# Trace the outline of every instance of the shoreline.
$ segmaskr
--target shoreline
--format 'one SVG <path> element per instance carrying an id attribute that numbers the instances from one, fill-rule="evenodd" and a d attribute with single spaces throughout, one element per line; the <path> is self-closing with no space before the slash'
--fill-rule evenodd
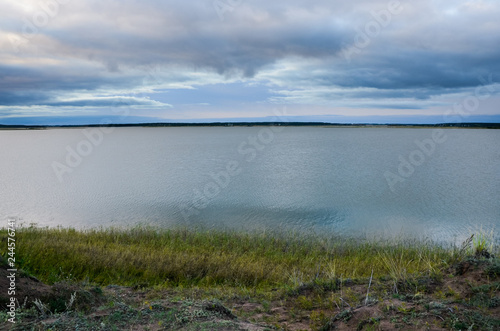
<path id="1" fill-rule="evenodd" d="M 83 125 L 0 125 L 0 130 L 37 130 L 60 129 L 76 129 L 102 127 L 106 128 L 110 127 L 114 128 L 119 127 L 140 127 L 144 128 L 173 127 L 261 127 L 274 126 L 297 127 L 311 127 L 334 128 L 432 128 L 455 129 L 500 129 L 500 123 L 451 123 L 429 124 L 342 124 L 318 122 L 233 122 L 231 123 L 217 122 L 211 123 L 150 123 L 128 124 L 113 124 L 101 125 L 97 124 Z"/>

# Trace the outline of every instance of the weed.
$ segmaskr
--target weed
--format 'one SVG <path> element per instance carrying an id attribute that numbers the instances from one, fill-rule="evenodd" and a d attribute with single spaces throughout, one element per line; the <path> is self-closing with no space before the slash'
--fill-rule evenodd
<path id="1" fill-rule="evenodd" d="M 320 329 L 320 331 L 327 331 L 334 330 L 335 328 L 334 322 L 341 320 L 345 322 L 349 321 L 353 316 L 353 313 L 351 308 L 344 310 L 339 313 L 336 315 L 329 321 L 323 325 Z"/>
<path id="2" fill-rule="evenodd" d="M 66 310 L 69 311 L 72 307 L 76 299 L 76 292 L 74 292 L 71 296 L 69 302 L 65 304 L 66 306 Z"/>
<path id="3" fill-rule="evenodd" d="M 223 306 L 220 302 L 216 301 L 211 301 L 213 302 L 208 302 L 204 303 L 203 308 L 204 310 L 217 313 L 222 316 L 225 316 L 231 319 L 235 319 L 236 317 L 229 309 Z"/>
<path id="4" fill-rule="evenodd" d="M 329 319 L 326 314 L 322 311 L 314 311 L 310 314 L 309 318 L 311 322 L 311 328 L 316 330 L 319 329 L 329 321 Z"/>
<path id="5" fill-rule="evenodd" d="M 307 297 L 302 295 L 303 296 L 299 296 L 296 301 L 298 305 L 301 309 L 307 310 L 311 310 L 312 309 L 314 305 L 312 300 L 311 299 Z"/>
<path id="6" fill-rule="evenodd" d="M 387 269 L 390 276 L 393 280 L 395 284 L 407 282 L 406 281 L 408 278 L 408 272 L 409 266 L 412 261 L 411 259 L 407 259 L 404 255 L 403 249 L 400 253 L 394 254 L 389 253 L 381 254 L 380 257 L 384 263 Z"/>
<path id="7" fill-rule="evenodd" d="M 485 231 L 481 228 L 473 235 L 472 246 L 473 250 L 476 257 L 484 257 L 489 258 L 491 257 L 491 253 L 493 249 L 493 237 L 494 235 L 493 230 L 489 231 Z"/>
<path id="8" fill-rule="evenodd" d="M 363 330 L 365 327 L 366 325 L 366 329 L 367 331 L 372 330 L 376 330 L 376 328 L 380 323 L 380 318 L 378 317 L 374 317 L 360 321 L 358 325 L 357 330 Z"/>
<path id="9" fill-rule="evenodd" d="M 500 276 L 500 259 L 498 258 L 496 258 L 491 261 L 490 265 L 486 267 L 486 272 L 490 277 L 494 277 L 495 278 Z"/>
<path id="10" fill-rule="evenodd" d="M 469 299 L 469 304 L 476 307 L 487 308 L 494 308 L 500 306 L 500 296 L 497 295 L 500 289 L 500 283 L 496 282 L 496 283 L 487 284 L 480 286 L 472 287 L 473 296 Z"/>
<path id="11" fill-rule="evenodd" d="M 446 318 L 443 324 L 444 327 L 454 330 L 498 330 L 500 327 L 500 320 L 498 319 L 482 315 L 480 312 L 465 310 L 459 315 L 451 314 L 450 313 L 450 317 Z"/>
<path id="12" fill-rule="evenodd" d="M 42 317 L 45 317 L 51 314 L 51 313 L 48 307 L 44 304 L 38 299 L 35 299 L 33 302 L 36 307 L 39 311 Z"/>

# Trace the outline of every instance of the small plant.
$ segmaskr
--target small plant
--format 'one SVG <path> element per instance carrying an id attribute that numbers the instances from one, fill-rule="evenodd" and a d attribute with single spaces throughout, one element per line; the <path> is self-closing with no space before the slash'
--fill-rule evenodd
<path id="1" fill-rule="evenodd" d="M 71 296 L 68 302 L 68 303 L 64 304 L 66 305 L 66 310 L 69 311 L 70 311 L 71 308 L 76 300 L 76 292 L 74 292 Z"/>
<path id="2" fill-rule="evenodd" d="M 271 308 L 271 305 L 269 301 L 264 300 L 262 303 L 262 306 L 265 312 L 269 312 Z"/>
<path id="3" fill-rule="evenodd" d="M 486 269 L 487 274 L 492 277 L 496 277 L 500 276 L 500 259 L 494 259 L 491 263 Z"/>
<path id="4" fill-rule="evenodd" d="M 378 317 L 373 317 L 368 319 L 360 321 L 358 325 L 357 330 L 368 330 L 366 331 L 373 330 L 378 330 L 378 326 L 380 323 L 380 318 Z"/>
<path id="5" fill-rule="evenodd" d="M 353 314 L 351 309 L 348 309 L 341 312 L 336 316 L 338 318 L 336 319 L 341 319 L 346 322 L 350 320 L 352 318 Z"/>
<path id="6" fill-rule="evenodd" d="M 471 236 L 472 240 L 472 244 L 473 252 L 476 257 L 484 257 L 489 258 L 491 257 L 491 253 L 493 249 L 493 237 L 494 235 L 492 230 L 488 232 L 485 231 L 481 228 L 477 233 Z"/>
<path id="7" fill-rule="evenodd" d="M 474 238 L 474 234 L 473 233 L 470 237 L 463 242 L 459 251 L 458 250 L 457 259 L 458 261 L 462 261 L 472 250 L 472 243 Z"/>
<path id="8" fill-rule="evenodd" d="M 406 282 L 408 278 L 408 274 L 407 270 L 412 261 L 404 257 L 404 251 L 401 251 L 401 254 L 394 256 L 391 254 L 381 254 L 380 257 L 383 262 L 388 270 L 390 276 L 393 280 L 395 285 L 395 292 L 397 292 L 397 284 Z"/>
<path id="9" fill-rule="evenodd" d="M 39 299 L 35 299 L 33 302 L 34 304 L 37 308 L 42 316 L 45 317 L 51 314 L 51 313 L 47 306 L 40 301 Z"/>
<path id="10" fill-rule="evenodd" d="M 290 273 L 288 278 L 290 283 L 293 285 L 291 286 L 297 287 L 301 286 L 304 284 L 303 279 L 304 276 L 302 272 L 294 269 L 292 272 L 293 273 Z"/>
<path id="11" fill-rule="evenodd" d="M 329 321 L 329 319 L 325 314 L 323 311 L 313 311 L 310 315 L 309 317 L 311 322 L 311 328 L 314 329 L 319 329 Z"/>
<path id="12" fill-rule="evenodd" d="M 305 296 L 299 296 L 297 299 L 297 303 L 301 309 L 307 310 L 311 310 L 312 309 L 314 305 L 311 299 L 310 299 Z"/>

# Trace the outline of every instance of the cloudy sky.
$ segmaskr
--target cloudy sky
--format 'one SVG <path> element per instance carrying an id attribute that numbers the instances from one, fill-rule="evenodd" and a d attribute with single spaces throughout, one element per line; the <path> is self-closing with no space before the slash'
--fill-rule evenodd
<path id="1" fill-rule="evenodd" d="M 449 0 L 395 1 L 363 0 L 350 1 L 330 0 L 200 0 L 196 1 L 146 0 L 1 0 L 0 5 L 0 124 L 48 124 L 106 122 L 205 121 L 262 119 L 273 118 L 278 112 L 296 120 L 318 120 L 334 122 L 434 122 L 500 121 L 500 2 L 495 0 Z"/>

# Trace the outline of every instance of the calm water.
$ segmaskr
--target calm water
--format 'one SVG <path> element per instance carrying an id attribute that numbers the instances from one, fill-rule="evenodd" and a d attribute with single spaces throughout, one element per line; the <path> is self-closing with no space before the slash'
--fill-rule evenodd
<path id="1" fill-rule="evenodd" d="M 117 128 L 113 132 L 86 136 L 81 129 L 64 129 L 37 131 L 0 131 L 0 220 L 14 215 L 27 223 L 83 227 L 140 224 L 153 224 L 167 227 L 180 224 L 250 229 L 265 227 L 293 228 L 308 231 L 397 236 L 402 235 L 422 236 L 440 240 L 461 240 L 477 228 L 499 230 L 500 223 L 500 130 L 445 129 L 441 133 L 431 129 L 282 127 L 275 131 L 261 127 L 227 128 Z M 420 149 L 415 140 L 427 143 Z"/>

